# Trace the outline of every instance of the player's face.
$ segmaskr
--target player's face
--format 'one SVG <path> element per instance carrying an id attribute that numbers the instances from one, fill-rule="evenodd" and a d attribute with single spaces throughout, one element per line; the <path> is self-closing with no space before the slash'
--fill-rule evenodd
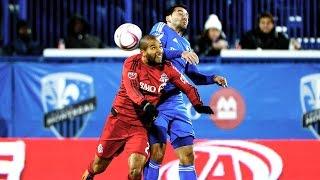
<path id="1" fill-rule="evenodd" d="M 189 15 L 185 8 L 180 7 L 176 7 L 173 13 L 170 15 L 169 20 L 170 22 L 175 28 L 180 29 L 186 29 L 188 25 Z"/>
<path id="2" fill-rule="evenodd" d="M 163 51 L 163 49 L 161 43 L 157 40 L 151 40 L 148 45 L 148 48 L 146 50 L 146 56 L 149 62 L 157 63 L 158 64 L 162 63 Z"/>
<path id="3" fill-rule="evenodd" d="M 267 17 L 263 18 L 261 18 L 259 22 L 259 27 L 262 32 L 267 34 L 271 32 L 274 27 L 274 25 L 271 19 Z"/>

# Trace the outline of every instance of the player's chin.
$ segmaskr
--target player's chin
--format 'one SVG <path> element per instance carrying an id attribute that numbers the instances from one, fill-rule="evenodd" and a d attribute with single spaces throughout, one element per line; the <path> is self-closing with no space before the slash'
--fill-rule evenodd
<path id="1" fill-rule="evenodd" d="M 186 30 L 188 25 L 188 23 L 181 23 L 181 28 L 184 30 Z"/>
<path id="2" fill-rule="evenodd" d="M 161 58 L 157 57 L 155 60 L 155 62 L 157 62 L 159 64 L 163 63 L 162 62 L 162 56 Z"/>
<path id="3" fill-rule="evenodd" d="M 163 59 L 162 53 L 157 53 L 154 58 L 157 63 L 161 62 L 160 63 L 162 62 L 162 57 Z"/>

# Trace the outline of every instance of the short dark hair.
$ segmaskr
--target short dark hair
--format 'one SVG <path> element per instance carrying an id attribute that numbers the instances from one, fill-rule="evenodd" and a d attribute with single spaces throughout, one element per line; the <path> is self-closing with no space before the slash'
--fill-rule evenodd
<path id="1" fill-rule="evenodd" d="M 165 17 L 171 15 L 175 10 L 175 8 L 179 7 L 183 8 L 188 11 L 187 6 L 183 4 L 176 4 L 167 9 L 165 13 Z"/>
<path id="2" fill-rule="evenodd" d="M 268 12 L 264 12 L 260 14 L 258 18 L 258 23 L 260 23 L 260 20 L 263 18 L 269 18 L 272 22 L 274 25 L 274 18 L 272 14 Z"/>
<path id="3" fill-rule="evenodd" d="M 157 38 L 155 36 L 151 35 L 144 35 L 141 39 L 139 43 L 139 49 L 142 50 L 146 50 L 148 48 L 149 42 L 149 41 L 153 40 L 157 40 Z"/>

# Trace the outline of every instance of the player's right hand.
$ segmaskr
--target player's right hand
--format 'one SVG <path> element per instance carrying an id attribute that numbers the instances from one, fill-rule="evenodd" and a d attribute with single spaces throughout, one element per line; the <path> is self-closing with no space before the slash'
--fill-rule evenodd
<path id="1" fill-rule="evenodd" d="M 155 106 L 151 103 L 147 101 L 143 101 L 141 105 L 144 112 L 144 116 L 148 121 L 152 121 L 155 120 L 155 119 L 158 115 L 158 111 Z"/>
<path id="2" fill-rule="evenodd" d="M 214 113 L 210 106 L 196 105 L 194 106 L 193 106 L 195 110 L 199 113 L 208 114 L 214 114 Z"/>
<path id="3" fill-rule="evenodd" d="M 183 51 L 181 55 L 181 57 L 187 61 L 187 62 L 191 64 L 195 64 L 195 65 L 199 63 L 199 58 L 196 53 L 195 53 L 191 51 Z"/>
<path id="4" fill-rule="evenodd" d="M 226 78 L 225 78 L 221 76 L 216 75 L 215 77 L 214 75 L 213 81 L 218 84 L 218 85 L 223 87 L 226 88 L 228 87 L 228 84 Z"/>

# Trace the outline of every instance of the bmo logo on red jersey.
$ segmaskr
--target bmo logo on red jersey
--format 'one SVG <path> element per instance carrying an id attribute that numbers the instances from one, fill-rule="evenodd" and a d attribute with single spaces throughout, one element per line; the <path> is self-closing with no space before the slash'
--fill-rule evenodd
<path id="1" fill-rule="evenodd" d="M 140 82 L 140 88 L 146 91 L 154 93 L 154 91 L 155 93 L 157 88 L 154 86 L 147 84 L 143 82 Z"/>
<path id="2" fill-rule="evenodd" d="M 215 179 L 238 180 L 274 180 L 278 179 L 282 171 L 283 165 L 281 157 L 273 150 L 263 145 L 247 141 L 233 140 L 214 140 L 212 141 L 208 141 L 195 144 L 194 149 L 196 153 L 196 169 L 198 180 L 211 180 Z M 179 178 L 178 168 L 179 164 L 179 160 L 175 160 L 163 165 L 160 169 L 160 179 L 178 180 Z"/>

